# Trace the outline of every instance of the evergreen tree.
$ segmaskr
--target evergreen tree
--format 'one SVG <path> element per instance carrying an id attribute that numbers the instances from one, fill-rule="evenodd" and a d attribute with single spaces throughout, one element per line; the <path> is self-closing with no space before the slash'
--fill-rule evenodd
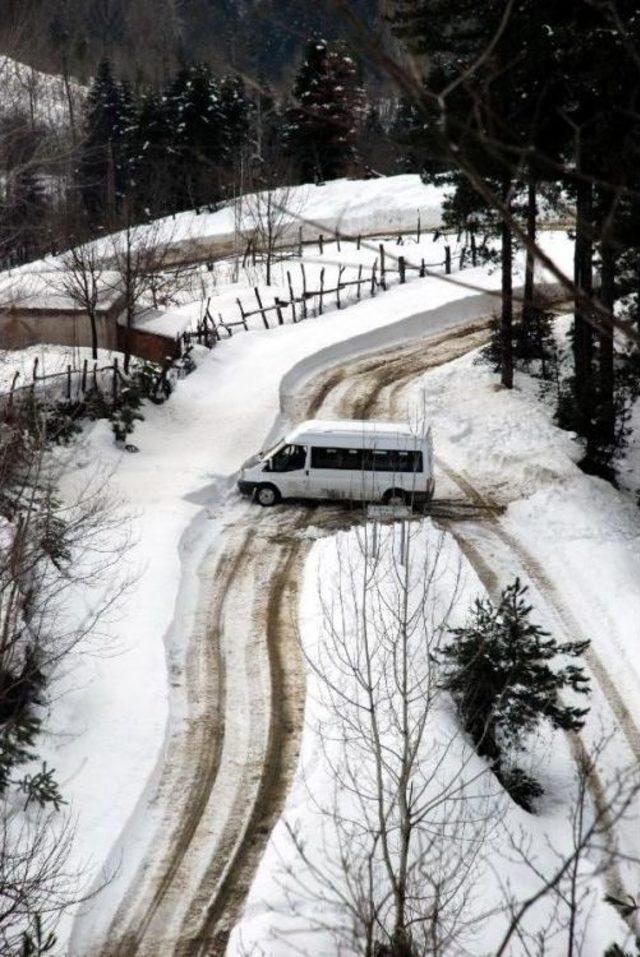
<path id="1" fill-rule="evenodd" d="M 125 193 L 129 166 L 128 157 L 128 143 L 133 116 L 133 107 L 130 91 L 114 79 L 109 61 L 104 59 L 100 64 L 95 78 L 88 95 L 86 121 L 86 135 L 83 143 L 78 173 L 84 201 L 88 213 L 94 224 L 101 222 L 106 215 L 113 215 Z"/>
<path id="2" fill-rule="evenodd" d="M 170 199 L 172 192 L 170 174 L 169 152 L 171 141 L 171 134 L 165 102 L 154 90 L 146 90 L 141 95 L 135 121 L 131 127 L 128 146 L 128 192 L 137 218 L 149 219 L 171 211 Z"/>
<path id="3" fill-rule="evenodd" d="M 226 135 L 220 88 L 208 67 L 201 64 L 182 69 L 171 85 L 167 95 L 167 113 L 171 133 L 172 177 L 174 182 L 176 208 L 188 208 L 213 203 L 220 197 L 220 170 L 226 157 Z"/>
<path id="4" fill-rule="evenodd" d="M 220 86 L 220 101 L 221 117 L 224 124 L 225 152 L 225 158 L 230 164 L 237 163 L 239 154 L 245 148 L 248 138 L 250 125 L 251 101 L 247 95 L 244 83 L 240 76 L 227 76 L 222 79 Z"/>
<path id="5" fill-rule="evenodd" d="M 355 160 L 355 145 L 359 129 L 366 112 L 365 94 L 358 82 L 356 65 L 341 46 L 330 47 L 324 40 L 313 39 L 308 42 L 306 56 L 295 81 L 293 93 L 295 104 L 287 112 L 285 120 L 285 146 L 295 161 L 302 181 L 320 181 L 334 178 L 347 172 Z"/>
<path id="6" fill-rule="evenodd" d="M 526 600 L 527 588 L 517 580 L 504 589 L 497 606 L 487 599 L 477 599 L 465 626 L 451 630 L 452 642 L 443 649 L 440 656 L 442 686 L 451 692 L 466 730 L 480 754 L 488 757 L 501 780 L 526 786 L 526 774 L 509 766 L 511 756 L 523 748 L 527 737 L 544 721 L 548 721 L 554 729 L 579 731 L 589 710 L 560 702 L 560 692 L 569 689 L 583 695 L 588 693 L 588 680 L 581 665 L 570 663 L 553 667 L 557 657 L 580 658 L 588 646 L 588 642 L 570 642 L 561 644 L 547 632 L 530 620 L 532 609 Z"/>

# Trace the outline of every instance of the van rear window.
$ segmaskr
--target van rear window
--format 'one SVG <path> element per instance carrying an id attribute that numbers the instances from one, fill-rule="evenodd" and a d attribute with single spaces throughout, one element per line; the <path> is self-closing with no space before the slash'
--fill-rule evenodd
<path id="1" fill-rule="evenodd" d="M 360 471 L 368 471 L 402 473 L 423 472 L 423 460 L 421 451 L 411 450 L 369 450 L 323 447 L 314 447 L 311 451 L 311 467 L 318 469 L 330 469 Z"/>

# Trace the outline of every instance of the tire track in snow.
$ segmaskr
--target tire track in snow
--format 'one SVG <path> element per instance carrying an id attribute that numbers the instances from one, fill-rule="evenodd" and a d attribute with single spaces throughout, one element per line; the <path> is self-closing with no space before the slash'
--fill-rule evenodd
<path id="1" fill-rule="evenodd" d="M 205 625 L 194 644 L 195 658 L 185 675 L 190 710 L 186 722 L 178 714 L 176 731 L 168 739 L 165 763 L 154 798 L 168 807 L 150 845 L 154 856 L 139 869 L 112 923 L 102 955 L 112 957 L 221 954 L 271 830 L 280 813 L 297 760 L 304 705 L 304 680 L 295 627 L 298 576 L 311 543 L 300 538 L 299 530 L 311 522 L 311 513 L 281 513 L 276 524 L 269 512 L 252 512 L 253 526 L 232 525 L 222 532 L 219 558 L 207 572 L 214 587 Z"/>
<path id="2" fill-rule="evenodd" d="M 343 370 L 339 376 L 329 372 L 317 394 L 319 400 L 312 404 L 314 414 L 324 413 L 330 416 L 367 418 L 376 415 L 385 418 L 405 415 L 407 410 L 400 407 L 402 393 L 418 375 L 454 359 L 477 347 L 487 340 L 487 324 L 476 323 L 462 331 L 458 342 L 449 343 L 446 336 L 435 343 L 423 343 L 421 348 L 406 350 L 407 367 L 398 375 L 402 362 L 402 353 L 394 356 L 390 363 L 384 356 L 372 357 L 358 365 L 351 376 Z M 499 518 L 502 509 L 487 500 L 467 478 L 436 457 L 436 464 L 461 491 L 466 501 L 475 504 L 484 524 L 513 557 L 526 573 L 546 604 L 550 606 L 568 640 L 579 640 L 584 637 L 580 626 L 542 566 L 520 543 L 501 526 Z M 640 762 L 640 731 L 598 654 L 590 645 L 585 656 L 591 672 L 626 739 L 635 760 Z M 463 533 L 467 519 L 463 513 L 459 518 L 449 517 L 439 520 L 452 534 L 491 597 L 495 598 L 500 592 L 500 576 L 488 560 L 477 539 Z M 605 788 L 597 770 L 589 774 L 589 789 L 596 808 L 606 825 L 610 821 Z M 629 898 L 618 865 L 608 867 L 605 879 L 606 891 L 617 899 Z M 589 751 L 581 735 L 567 734 L 567 740 L 577 766 L 588 766 Z M 636 937 L 639 930 L 636 914 L 623 917 Z M 608 854 L 616 848 L 613 827 L 609 826 Z M 356 390 L 347 388 L 352 377 L 359 384 Z"/>

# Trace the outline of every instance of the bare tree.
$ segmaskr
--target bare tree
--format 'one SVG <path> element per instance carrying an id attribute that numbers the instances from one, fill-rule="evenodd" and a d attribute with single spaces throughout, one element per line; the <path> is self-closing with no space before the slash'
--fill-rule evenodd
<path id="1" fill-rule="evenodd" d="M 238 217 L 244 237 L 262 257 L 265 267 L 265 281 L 267 286 L 272 285 L 272 269 L 276 254 L 296 234 L 304 203 L 300 190 L 287 185 L 289 169 L 289 164 L 281 162 L 268 163 L 253 178 L 253 190 L 237 200 Z"/>
<path id="2" fill-rule="evenodd" d="M 98 327 L 100 302 L 106 291 L 104 280 L 105 268 L 104 260 L 97 245 L 93 242 L 72 247 L 63 257 L 59 276 L 56 281 L 57 288 L 64 294 L 80 309 L 86 313 L 90 325 L 92 356 L 96 360 L 99 343 Z"/>
<path id="3" fill-rule="evenodd" d="M 466 913 L 473 890 L 474 865 L 491 819 L 489 792 L 496 789 L 490 772 L 476 757 L 451 718 L 437 682 L 434 654 L 447 631 L 448 622 L 460 590 L 459 569 L 441 534 L 396 525 L 379 528 L 370 525 L 338 541 L 335 572 L 321 570 L 321 632 L 307 653 L 313 676 L 315 727 L 321 758 L 331 783 L 326 794 L 314 777 L 307 782 L 307 797 L 318 823 L 315 837 L 290 817 L 286 829 L 297 853 L 286 867 L 283 881 L 290 910 L 333 938 L 337 949 L 370 957 L 455 953 L 466 931 Z"/>
<path id="4" fill-rule="evenodd" d="M 502 878 L 499 866 L 494 869 L 502 890 L 507 926 L 495 952 L 496 957 L 508 954 L 514 940 L 527 941 L 539 951 L 541 942 L 553 939 L 554 945 L 571 957 L 581 952 L 588 919 L 602 882 L 608 890 L 607 900 L 617 908 L 622 918 L 628 922 L 630 935 L 638 935 L 637 918 L 634 907 L 629 908 L 620 875 L 621 866 L 638 867 L 640 860 L 626 849 L 617 836 L 621 825 L 635 826 L 637 797 L 640 792 L 640 774 L 636 766 L 616 767 L 603 777 L 602 771 L 612 740 L 612 735 L 603 735 L 587 752 L 577 739 L 575 748 L 574 794 L 568 808 L 566 833 L 571 836 L 567 846 L 559 848 L 549 840 L 541 847 L 536 845 L 529 833 L 506 831 L 509 858 L 524 867 L 534 878 L 534 892 L 524 896 Z M 538 905 L 552 904 L 553 917 L 526 923 Z"/>

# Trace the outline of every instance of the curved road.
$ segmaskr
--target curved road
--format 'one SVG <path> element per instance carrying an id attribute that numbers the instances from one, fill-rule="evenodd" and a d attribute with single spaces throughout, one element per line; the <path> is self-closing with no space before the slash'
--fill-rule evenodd
<path id="1" fill-rule="evenodd" d="M 307 553 L 319 527 L 329 533 L 352 524 L 354 517 L 342 506 L 299 507 L 265 510 L 235 500 L 229 507 L 227 524 L 201 572 L 204 600 L 185 675 L 187 716 L 176 714 L 154 800 L 164 810 L 152 844 L 153 852 L 135 876 L 112 923 L 102 957 L 222 955 L 270 833 L 282 809 L 295 770 L 304 712 L 304 673 L 296 637 L 298 584 Z M 421 373 L 476 348 L 488 339 L 488 320 L 483 320 L 404 346 L 342 363 L 307 382 L 283 412 L 291 417 L 397 418 L 405 415 L 407 386 Z M 543 606 L 556 631 L 576 637 L 581 631 L 542 568 L 499 524 L 499 510 L 464 477 L 439 461 L 438 498 L 433 517 L 450 529 L 490 593 L 497 590 L 506 561 L 511 578 L 518 569 L 530 583 L 536 608 Z M 640 761 L 640 733 L 598 656 L 592 651 L 589 663 L 599 690 L 624 732 L 631 753 Z M 615 879 L 609 890 L 621 891 Z"/>

